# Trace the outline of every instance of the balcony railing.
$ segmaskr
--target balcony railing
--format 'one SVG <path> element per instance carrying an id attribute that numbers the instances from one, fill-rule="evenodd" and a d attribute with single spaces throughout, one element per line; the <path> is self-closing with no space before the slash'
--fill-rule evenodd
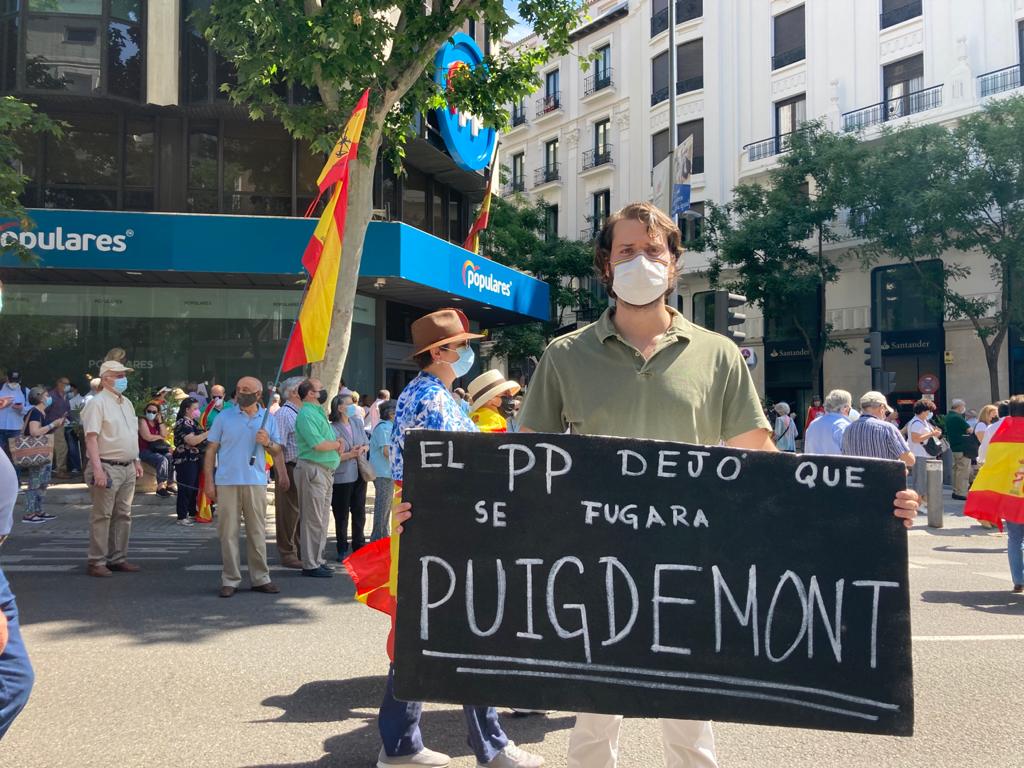
<path id="1" fill-rule="evenodd" d="M 520 193 L 525 192 L 525 180 L 521 178 L 513 179 L 507 186 L 507 194 Z"/>
<path id="2" fill-rule="evenodd" d="M 609 143 L 603 146 L 588 150 L 583 153 L 582 171 L 612 163 L 612 147 Z"/>
<path id="3" fill-rule="evenodd" d="M 702 89 L 704 86 L 703 75 L 693 77 L 677 81 L 676 86 L 676 91 L 677 95 L 686 93 Z"/>
<path id="4" fill-rule="evenodd" d="M 613 83 L 612 78 L 612 67 L 607 67 L 584 78 L 584 96 L 588 96 L 611 87 Z"/>
<path id="5" fill-rule="evenodd" d="M 538 186 L 560 180 L 559 163 L 556 162 L 542 167 L 535 170 L 535 179 L 534 186 Z"/>
<path id="6" fill-rule="evenodd" d="M 703 0 L 676 0 L 676 23 L 680 24 L 703 16 Z"/>
<path id="7" fill-rule="evenodd" d="M 1020 65 L 1015 65 L 980 75 L 978 78 L 981 98 L 1017 88 L 1021 86 Z"/>
<path id="8" fill-rule="evenodd" d="M 513 110 L 511 118 L 512 127 L 517 127 L 526 123 L 526 117 L 525 110 Z"/>
<path id="9" fill-rule="evenodd" d="M 554 92 L 543 97 L 537 100 L 537 109 L 536 113 L 538 117 L 545 115 L 556 110 L 560 109 L 560 92 Z"/>
<path id="10" fill-rule="evenodd" d="M 664 10 L 652 15 L 650 25 L 651 29 L 650 36 L 653 37 L 662 32 L 667 30 L 669 21 L 669 11 L 667 7 Z"/>
<path id="11" fill-rule="evenodd" d="M 942 105 L 942 83 L 930 88 L 915 92 L 860 109 L 842 114 L 844 131 L 854 131 L 880 124 L 887 121 L 937 108 Z"/>
<path id="12" fill-rule="evenodd" d="M 579 239 L 585 242 L 592 242 L 597 239 L 603 227 L 603 222 L 591 224 L 581 229 Z"/>
<path id="13" fill-rule="evenodd" d="M 651 93 L 651 106 L 656 105 L 663 101 L 667 100 L 669 96 L 669 90 L 668 85 Z"/>
<path id="14" fill-rule="evenodd" d="M 922 4 L 921 0 L 913 0 L 903 5 L 880 14 L 880 29 L 884 29 L 903 22 L 915 17 L 922 15 Z"/>
<path id="15" fill-rule="evenodd" d="M 776 70 L 802 60 L 806 58 L 806 50 L 804 45 L 773 55 L 772 60 L 772 69 Z"/>
<path id="16" fill-rule="evenodd" d="M 787 152 L 789 148 L 789 142 L 792 132 L 774 136 L 744 145 L 742 151 L 746 153 L 749 162 L 753 162 Z"/>

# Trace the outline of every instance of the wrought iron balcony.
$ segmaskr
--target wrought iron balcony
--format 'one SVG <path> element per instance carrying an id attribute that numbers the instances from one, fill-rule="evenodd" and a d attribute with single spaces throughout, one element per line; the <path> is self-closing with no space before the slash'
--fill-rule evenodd
<path id="1" fill-rule="evenodd" d="M 582 169 L 583 171 L 612 163 L 612 145 L 606 143 L 604 146 L 588 150 L 583 153 L 583 160 Z"/>
<path id="2" fill-rule="evenodd" d="M 676 94 L 684 94 L 693 91 L 702 89 L 704 86 L 703 75 L 693 77 L 677 81 L 676 86 Z"/>
<path id="3" fill-rule="evenodd" d="M 560 98 L 560 92 L 554 92 L 537 100 L 537 109 L 536 113 L 538 117 L 545 115 L 561 108 Z"/>
<path id="4" fill-rule="evenodd" d="M 512 127 L 517 127 L 526 123 L 527 122 L 526 117 L 525 110 L 513 109 L 511 117 L 511 121 Z"/>
<path id="5" fill-rule="evenodd" d="M 844 131 L 854 131 L 880 124 L 887 121 L 937 108 L 942 105 L 942 83 L 933 87 L 891 99 L 860 109 L 842 114 Z"/>
<path id="6" fill-rule="evenodd" d="M 561 180 L 559 168 L 560 164 L 556 162 L 542 167 L 535 170 L 535 181 L 534 186 L 538 186 L 552 182 Z"/>
<path id="7" fill-rule="evenodd" d="M 601 226 L 588 225 L 588 226 L 581 229 L 579 239 L 584 242 L 592 242 L 597 239 L 601 229 Z"/>
<path id="8" fill-rule="evenodd" d="M 978 77 L 980 96 L 985 97 L 1017 88 L 1021 86 L 1020 64 L 983 74 Z"/>
<path id="9" fill-rule="evenodd" d="M 772 60 L 772 69 L 776 70 L 802 60 L 806 58 L 806 49 L 804 45 L 773 55 Z"/>
<path id="10" fill-rule="evenodd" d="M 525 191 L 525 180 L 521 178 L 513 179 L 506 187 L 508 194 L 521 193 Z"/>
<path id="11" fill-rule="evenodd" d="M 584 80 L 584 97 L 589 96 L 600 91 L 610 88 L 613 84 L 611 67 L 606 67 L 588 76 Z"/>
<path id="12" fill-rule="evenodd" d="M 669 11 L 667 7 L 663 10 L 651 16 L 651 29 L 650 36 L 653 37 L 662 32 L 667 30 L 669 22 Z"/>
<path id="13" fill-rule="evenodd" d="M 656 105 L 663 101 L 667 100 L 669 96 L 669 89 L 667 85 L 665 87 L 652 92 L 651 97 L 651 106 Z"/>
<path id="14" fill-rule="evenodd" d="M 880 29 L 884 29 L 922 15 L 922 4 L 921 0 L 913 0 L 903 5 L 880 14 Z"/>
<path id="15" fill-rule="evenodd" d="M 786 152 L 789 148 L 789 140 L 792 135 L 792 131 L 788 133 L 781 134 L 747 144 L 742 147 L 742 151 L 746 153 L 749 162 L 753 162 Z"/>

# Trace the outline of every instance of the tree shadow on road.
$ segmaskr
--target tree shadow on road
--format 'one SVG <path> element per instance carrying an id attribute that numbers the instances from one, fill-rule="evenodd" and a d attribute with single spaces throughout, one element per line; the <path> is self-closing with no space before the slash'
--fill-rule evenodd
<path id="1" fill-rule="evenodd" d="M 1024 596 L 1012 593 L 1008 589 L 1002 590 L 967 591 L 945 591 L 939 590 L 925 591 L 920 598 L 926 603 L 939 604 L 954 604 L 991 614 L 1024 616 Z"/>
<path id="2" fill-rule="evenodd" d="M 268 697 L 261 704 L 283 710 L 278 716 L 262 722 L 302 723 L 344 722 L 349 731 L 327 738 L 323 745 L 324 755 L 313 762 L 260 764 L 249 768 L 353 768 L 374 765 L 381 745 L 377 724 L 377 710 L 381 702 L 386 682 L 385 675 L 341 680 L 327 680 L 304 684 L 291 694 Z M 421 726 L 427 746 L 454 756 L 472 755 L 466 741 L 465 723 L 461 708 L 451 704 L 447 709 L 424 709 L 421 719 Z M 542 742 L 547 732 L 571 728 L 574 718 L 570 715 L 515 718 L 502 712 L 503 726 L 516 743 L 528 749 L 530 744 Z"/>

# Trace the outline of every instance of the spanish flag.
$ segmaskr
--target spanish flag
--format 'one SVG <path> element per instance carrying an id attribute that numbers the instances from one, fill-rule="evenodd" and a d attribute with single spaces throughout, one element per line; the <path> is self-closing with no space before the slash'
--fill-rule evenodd
<path id="1" fill-rule="evenodd" d="M 495 150 L 487 174 L 485 194 L 476 218 L 472 225 L 462 248 L 477 254 L 480 252 L 480 233 L 487 228 L 489 221 L 489 212 L 494 189 L 498 176 L 496 171 L 498 153 L 497 148 L 497 143 L 495 143 Z"/>
<path id="2" fill-rule="evenodd" d="M 367 110 L 369 89 L 363 93 L 350 118 L 344 132 L 334 148 L 318 179 L 318 188 L 321 195 L 333 184 L 333 192 L 304 253 L 302 263 L 310 277 L 298 319 L 291 333 L 281 369 L 287 371 L 324 358 L 332 315 L 346 219 L 350 161 L 357 157 L 359 141 Z M 306 215 L 314 208 L 315 201 Z"/>
<path id="3" fill-rule="evenodd" d="M 996 524 L 1002 531 L 1002 520 L 1024 524 L 1024 417 L 1007 417 L 999 425 L 988 446 L 986 458 L 970 490 L 964 511 L 965 515 Z"/>
<path id="4" fill-rule="evenodd" d="M 199 484 L 197 496 L 196 523 L 208 524 L 213 522 L 213 506 L 206 492 L 205 472 L 201 465 L 199 477 Z M 208 431 L 210 427 L 210 414 L 214 407 L 212 398 L 201 415 L 199 421 L 199 428 L 203 431 Z"/>

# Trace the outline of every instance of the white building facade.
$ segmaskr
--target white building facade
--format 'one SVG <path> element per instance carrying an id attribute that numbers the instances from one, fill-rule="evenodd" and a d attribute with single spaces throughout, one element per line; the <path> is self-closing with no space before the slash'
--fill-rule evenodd
<path id="1" fill-rule="evenodd" d="M 859 131 L 867 142 L 878 136 L 884 124 L 952 123 L 992 99 L 1022 93 L 1020 64 L 1024 51 L 1024 0 L 757 0 L 676 0 L 676 128 L 679 139 L 694 136 L 693 213 L 702 214 L 705 201 L 726 202 L 735 185 L 763 179 L 785 149 L 785 136 L 805 120 L 824 118 L 831 129 Z M 551 205 L 551 225 L 561 236 L 586 239 L 612 210 L 652 195 L 652 168 L 670 152 L 668 0 L 607 0 L 590 4 L 589 21 L 574 32 L 574 50 L 541 71 L 542 87 L 533 98 L 513 107 L 513 126 L 503 139 L 500 159 L 511 179 L 502 192 L 520 192 Z M 829 245 L 829 254 L 843 266 L 841 279 L 826 290 L 824 319 L 855 353 L 827 352 L 822 381 L 810 382 L 807 359 L 782 323 L 765 323 L 758 310 L 747 307 L 747 343 L 758 359 L 752 370 L 760 391 L 771 401 L 785 400 L 802 411 L 812 395 L 838 386 L 858 394 L 871 387 L 870 369 L 863 364 L 862 337 L 872 329 L 883 333 L 883 367 L 897 376 L 891 400 L 905 409 L 937 380 L 936 402 L 943 408 L 956 396 L 977 408 L 991 400 L 982 344 L 967 322 L 953 322 L 920 309 L 920 287 L 908 266 L 881 262 L 868 271 L 846 253 L 854 243 L 849 240 Z M 687 252 L 679 309 L 699 323 L 710 317 L 706 254 Z M 1015 330 L 1000 355 L 1000 394 L 1024 391 L 1024 329 Z M 960 293 L 981 296 L 995 295 L 986 261 L 977 254 L 949 254 L 945 257 L 971 268 L 971 275 L 955 287 Z M 698 216 L 683 222 L 688 237 L 700 226 Z"/>

